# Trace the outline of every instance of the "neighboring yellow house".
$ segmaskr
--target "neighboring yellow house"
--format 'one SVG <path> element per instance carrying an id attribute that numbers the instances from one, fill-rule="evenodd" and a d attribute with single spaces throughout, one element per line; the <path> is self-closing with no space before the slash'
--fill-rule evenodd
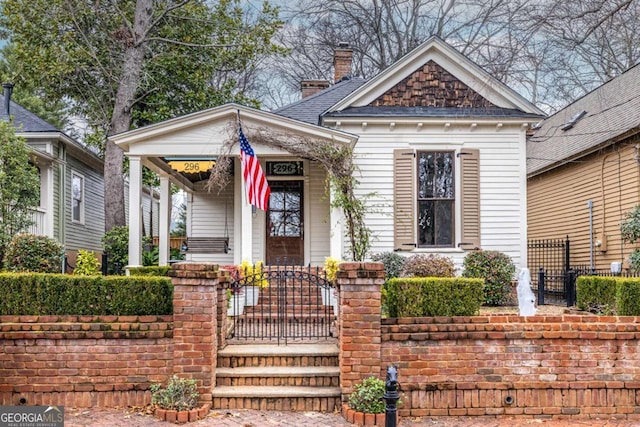
<path id="1" fill-rule="evenodd" d="M 620 235 L 620 224 L 627 212 L 640 202 L 640 66 L 636 66 L 599 87 L 543 121 L 529 139 L 527 145 L 527 167 L 528 239 L 564 239 L 568 236 L 571 243 L 570 262 L 571 267 L 584 266 L 599 269 L 611 269 L 611 263 L 622 263 L 622 268 L 628 268 L 627 256 L 635 246 L 623 242 Z"/>

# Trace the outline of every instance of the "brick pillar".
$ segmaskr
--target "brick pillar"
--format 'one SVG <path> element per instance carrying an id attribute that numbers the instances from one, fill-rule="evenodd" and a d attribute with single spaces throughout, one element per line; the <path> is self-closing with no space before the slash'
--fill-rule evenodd
<path id="1" fill-rule="evenodd" d="M 226 330 L 228 329 L 227 320 L 228 301 L 227 290 L 230 287 L 231 279 L 228 271 L 224 270 L 220 270 L 220 274 L 217 289 L 217 315 L 216 313 L 217 325 L 216 333 L 217 339 L 217 349 L 223 349 L 226 345 Z"/>
<path id="2" fill-rule="evenodd" d="M 353 389 L 353 385 L 361 380 L 373 376 L 380 377 L 383 368 L 381 364 L 381 287 L 385 279 L 384 267 L 382 263 L 354 263 L 340 263 L 336 282 L 339 289 L 340 314 L 339 319 L 338 335 L 340 351 L 340 377 L 343 401 L 347 400 Z"/>
<path id="3" fill-rule="evenodd" d="M 217 323 L 216 315 L 217 297 L 217 288 L 220 272 L 217 264 L 181 262 L 174 264 L 170 274 L 174 288 L 174 330 L 173 373 L 179 377 L 196 379 L 201 403 L 211 403 L 211 395 L 213 384 L 214 366 L 217 356 L 217 341 L 216 337 Z"/>

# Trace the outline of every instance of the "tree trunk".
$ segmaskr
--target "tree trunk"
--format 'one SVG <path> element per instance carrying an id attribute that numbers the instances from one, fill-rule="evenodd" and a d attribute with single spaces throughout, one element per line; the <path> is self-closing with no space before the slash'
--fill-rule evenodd
<path id="1" fill-rule="evenodd" d="M 122 40 L 125 45 L 124 62 L 122 68 L 122 72 L 117 90 L 108 136 L 120 133 L 129 130 L 132 118 L 132 107 L 138 89 L 144 62 L 144 46 L 146 37 L 152 23 L 153 7 L 152 0 L 137 0 L 133 26 L 133 32 L 128 39 Z M 110 141 L 106 141 L 105 151 L 104 189 L 105 195 L 105 228 L 107 232 L 115 226 L 121 226 L 126 225 L 124 198 L 124 186 L 123 165 L 124 155 L 123 150 Z M 131 210 L 137 207 L 130 207 Z"/>

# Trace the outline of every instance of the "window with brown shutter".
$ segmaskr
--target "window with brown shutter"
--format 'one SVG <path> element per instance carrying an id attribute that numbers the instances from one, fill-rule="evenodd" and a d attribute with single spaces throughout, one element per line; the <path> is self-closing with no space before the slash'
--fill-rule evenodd
<path id="1" fill-rule="evenodd" d="M 419 247 L 453 247 L 457 241 L 460 248 L 467 250 L 480 248 L 480 203 L 479 180 L 479 149 L 463 149 L 457 155 L 452 151 L 419 151 L 400 149 L 394 151 L 394 251 L 407 251 Z M 455 188 L 455 166 L 460 168 L 460 192 L 456 197 Z M 457 219 L 455 213 L 455 198 L 460 197 L 461 216 Z M 461 222 L 462 235 L 456 240 L 455 229 L 456 220 Z"/>

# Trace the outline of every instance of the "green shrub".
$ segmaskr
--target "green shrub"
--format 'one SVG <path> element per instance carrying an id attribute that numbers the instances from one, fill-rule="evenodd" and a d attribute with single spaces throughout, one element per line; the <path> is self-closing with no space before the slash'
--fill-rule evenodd
<path id="1" fill-rule="evenodd" d="M 636 278 L 618 278 L 617 281 L 616 302 L 617 314 L 621 316 L 640 316 L 640 279 Z"/>
<path id="2" fill-rule="evenodd" d="M 384 266 L 386 278 L 387 279 L 395 278 L 400 276 L 406 260 L 406 257 L 402 256 L 395 252 L 383 252 L 381 253 L 377 253 L 372 255 L 371 260 L 377 262 L 382 262 Z"/>
<path id="3" fill-rule="evenodd" d="M 465 258 L 463 264 L 463 277 L 480 278 L 484 279 L 485 284 L 484 291 L 484 305 L 497 306 L 506 304 L 510 289 L 510 284 L 515 272 L 515 266 L 509 256 L 498 251 L 475 251 L 468 254 Z"/>
<path id="4" fill-rule="evenodd" d="M 78 255 L 76 262 L 76 266 L 73 271 L 74 276 L 75 275 L 92 276 L 101 274 L 101 267 L 99 262 L 95 255 L 93 251 L 79 250 Z"/>
<path id="5" fill-rule="evenodd" d="M 158 315 L 171 314 L 173 310 L 173 287 L 169 278 L 161 277 L 82 276 L 55 274 L 27 273 L 2 273 L 0 277 L 0 294 L 4 296 L 0 300 L 0 315 Z"/>
<path id="6" fill-rule="evenodd" d="M 142 256 L 143 266 L 158 266 L 159 262 L 159 247 L 157 246 L 152 246 L 150 250 L 148 251 L 143 251 Z"/>
<path id="7" fill-rule="evenodd" d="M 196 380 L 192 379 L 179 378 L 175 375 L 168 380 L 166 388 L 161 388 L 160 384 L 155 383 L 151 385 L 152 404 L 168 410 L 184 411 L 193 409 L 197 407 L 199 395 L 197 391 Z"/>
<path id="8" fill-rule="evenodd" d="M 431 278 L 400 278 L 392 279 L 387 282 L 386 299 L 390 317 L 456 316 L 478 315 L 482 300 L 484 282 L 479 279 L 451 278 Z"/>
<path id="9" fill-rule="evenodd" d="M 127 226 L 115 226 L 105 234 L 102 239 L 103 248 L 108 257 L 108 263 L 107 274 L 124 274 L 124 267 L 128 265 L 128 255 L 129 231 Z"/>
<path id="10" fill-rule="evenodd" d="M 8 271 L 17 272 L 27 272 L 60 273 L 62 270 L 62 261 L 63 249 L 56 241 L 48 237 L 24 233 L 15 236 L 10 242 L 5 255 L 6 267 Z"/>
<path id="11" fill-rule="evenodd" d="M 581 310 L 599 314 L 612 314 L 616 312 L 616 308 L 617 280 L 612 277 L 582 276 L 577 278 L 576 283 L 576 306 Z"/>
<path id="12" fill-rule="evenodd" d="M 632 273 L 639 273 L 640 271 L 640 249 L 635 248 L 629 255 L 628 258 L 629 267 Z"/>
<path id="13" fill-rule="evenodd" d="M 385 412 L 385 403 L 383 396 L 385 393 L 385 381 L 375 377 L 376 376 L 371 376 L 354 385 L 354 390 L 349 397 L 349 407 L 352 409 L 360 412 L 376 414 Z"/>
<path id="14" fill-rule="evenodd" d="M 454 262 L 451 258 L 442 256 L 435 254 L 416 254 L 406 259 L 401 275 L 403 277 L 453 277 L 455 268 Z"/>
<path id="15" fill-rule="evenodd" d="M 135 267 L 129 268 L 129 272 L 130 276 L 168 276 L 168 272 L 171 270 L 171 266 L 146 266 L 144 267 Z"/>

